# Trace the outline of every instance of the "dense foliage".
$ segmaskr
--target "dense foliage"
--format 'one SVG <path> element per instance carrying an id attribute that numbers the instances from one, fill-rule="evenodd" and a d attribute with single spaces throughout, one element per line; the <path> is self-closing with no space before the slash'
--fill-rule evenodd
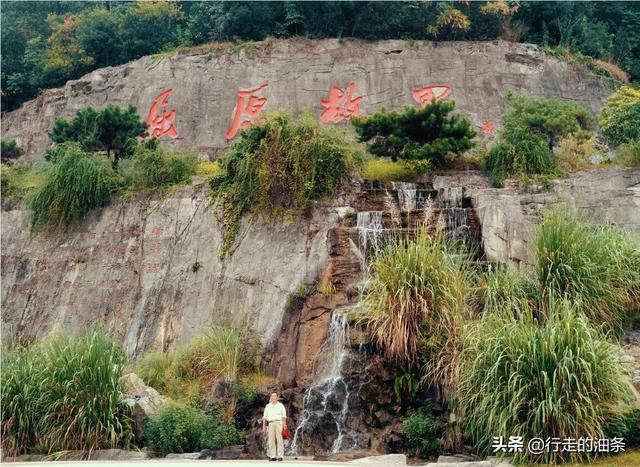
<path id="1" fill-rule="evenodd" d="M 429 457 L 437 452 L 442 444 L 440 438 L 443 426 L 443 421 L 429 410 L 428 406 L 412 412 L 408 417 L 403 419 L 404 433 L 410 452 L 423 458 Z"/>
<path id="2" fill-rule="evenodd" d="M 104 158 L 87 153 L 76 143 L 63 143 L 62 148 L 62 154 L 59 160 L 48 168 L 44 174 L 43 184 L 36 189 L 29 201 L 32 211 L 31 224 L 32 230 L 63 230 L 79 223 L 92 209 L 102 207 L 108 204 L 118 184 L 118 177 L 109 164 Z"/>
<path id="3" fill-rule="evenodd" d="M 581 304 L 585 314 L 594 325 L 608 324 L 620 329 L 631 310 L 638 310 L 640 303 L 640 250 L 635 242 L 623 232 L 608 225 L 594 226 L 577 216 L 558 211 L 552 211 L 546 215 L 538 230 L 535 240 L 536 268 L 539 285 L 543 299 L 558 296 L 566 297 Z"/>
<path id="4" fill-rule="evenodd" d="M 221 257 L 230 251 L 237 234 L 241 216 L 247 212 L 282 215 L 285 211 L 295 215 L 310 207 L 335 188 L 360 158 L 359 152 L 347 139 L 343 131 L 333 126 L 322 126 L 308 113 L 294 120 L 289 114 L 275 112 L 261 123 L 243 131 L 238 139 L 219 161 L 220 166 L 225 170 L 224 174 L 214 178 L 211 183 L 212 192 L 219 199 L 224 217 L 225 234 Z"/>
<path id="5" fill-rule="evenodd" d="M 616 146 L 622 144 L 640 140 L 640 89 L 627 86 L 623 86 L 610 96 L 600 115 L 600 128 L 603 135 Z"/>
<path id="6" fill-rule="evenodd" d="M 512 109 L 503 117 L 503 127 L 485 160 L 485 168 L 490 174 L 495 184 L 501 183 L 504 177 L 511 175 L 528 175 L 552 172 L 556 166 L 553 148 L 561 138 L 592 127 L 593 118 L 587 109 L 582 105 L 554 98 L 547 99 L 536 97 L 520 96 L 509 93 L 506 98 Z"/>
<path id="7" fill-rule="evenodd" d="M 130 105 L 125 111 L 114 105 L 109 105 L 99 111 L 89 107 L 81 108 L 70 121 L 60 117 L 56 118 L 54 125 L 49 134 L 50 139 L 55 143 L 60 144 L 66 142 L 76 142 L 86 151 L 91 152 L 106 151 L 108 158 L 114 153 L 114 164 L 117 164 L 118 160 L 131 154 L 138 144 L 136 138 L 144 133 L 147 127 L 146 123 L 141 121 L 136 109 Z M 45 157 L 50 160 L 55 158 L 58 153 L 50 151 Z"/>
<path id="8" fill-rule="evenodd" d="M 196 155 L 188 151 L 181 151 L 169 152 L 152 139 L 146 143 L 136 145 L 131 159 L 123 162 L 121 172 L 124 177 L 124 185 L 132 189 L 147 188 L 154 188 L 179 184 L 188 182 L 196 172 L 198 160 Z"/>
<path id="9" fill-rule="evenodd" d="M 547 320 L 540 324 L 524 309 L 517 318 L 511 313 L 496 313 L 488 315 L 466 335 L 461 361 L 458 406 L 464 418 L 465 430 L 481 454 L 490 454 L 492 436 L 501 436 L 507 439 L 515 433 L 527 440 L 534 437 L 549 438 L 602 438 L 607 421 L 618 418 L 617 410 L 619 402 L 631 400 L 630 385 L 624 378 L 618 347 L 607 341 L 569 301 L 556 301 L 549 307 Z M 590 454 L 547 450 L 538 455 L 526 450 L 516 454 L 516 461 L 553 462 L 580 459 Z"/>
<path id="10" fill-rule="evenodd" d="M 399 159 L 415 161 L 425 161 L 434 166 L 441 166 L 446 155 L 458 155 L 472 147 L 472 139 L 476 134 L 470 119 L 460 115 L 451 113 L 455 108 L 454 101 L 434 101 L 420 109 L 408 106 L 403 112 L 387 111 L 383 110 L 368 117 L 356 117 L 351 120 L 361 141 L 371 142 L 368 146 L 371 153 L 378 156 L 389 157 L 394 161 Z"/>
<path id="11" fill-rule="evenodd" d="M 164 454 L 175 453 L 196 452 L 205 449 L 219 449 L 225 446 L 244 443 L 244 433 L 236 428 L 233 423 L 222 423 L 213 415 L 206 414 L 200 410 L 189 406 L 175 403 L 169 403 L 162 408 L 159 413 L 150 419 L 147 424 L 145 435 L 146 444 L 152 452 Z"/>
<path id="12" fill-rule="evenodd" d="M 447 247 L 440 236 L 432 236 L 424 229 L 419 229 L 415 239 L 400 239 L 397 243 L 379 252 L 370 262 L 370 276 L 360 306 L 353 314 L 355 321 L 362 325 L 380 351 L 388 360 L 397 364 L 405 364 L 422 370 L 423 379 L 448 391 L 454 382 L 458 347 L 458 334 L 463 320 L 468 313 L 467 302 L 471 287 L 471 274 L 468 268 L 466 258 Z"/>
<path id="13" fill-rule="evenodd" d="M 640 4 L 631 2 L 429 2 L 417 1 L 397 2 L 353 1 L 335 2 L 323 1 L 301 2 L 127 2 L 114 0 L 95 2 L 4 2 L 2 10 L 2 110 L 12 109 L 38 94 L 40 90 L 61 85 L 93 69 L 127 62 L 141 56 L 169 50 L 179 46 L 192 46 L 213 41 L 236 40 L 260 40 L 270 36 L 284 37 L 301 36 L 313 38 L 336 37 L 355 37 L 364 39 L 461 40 L 505 40 L 529 42 L 562 48 L 618 64 L 636 80 L 640 77 Z"/>
<path id="14" fill-rule="evenodd" d="M 18 158 L 24 154 L 24 149 L 18 145 L 18 143 L 14 140 L 0 140 L 0 158 L 2 163 L 7 163 L 14 160 Z"/>
<path id="15" fill-rule="evenodd" d="M 64 450 L 89 450 L 120 447 L 128 447 L 132 441 L 132 430 L 129 409 L 121 400 L 122 392 L 118 382 L 127 363 L 122 349 L 101 331 L 91 330 L 83 337 L 60 335 L 49 336 L 28 348 L 2 352 L 2 447 L 5 454 L 16 455 L 35 450 L 49 453 Z"/>

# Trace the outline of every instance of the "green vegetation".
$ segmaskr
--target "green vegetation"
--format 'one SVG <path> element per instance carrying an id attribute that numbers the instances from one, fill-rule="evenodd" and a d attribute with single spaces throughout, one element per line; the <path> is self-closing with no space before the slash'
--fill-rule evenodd
<path id="1" fill-rule="evenodd" d="M 611 439 L 615 437 L 622 438 L 625 440 L 625 448 L 640 448 L 640 408 L 636 408 L 625 413 L 618 419 L 609 424 L 605 429 L 605 436 Z"/>
<path id="2" fill-rule="evenodd" d="M 629 401 L 631 396 L 629 383 L 624 379 L 619 356 L 619 348 L 601 337 L 584 316 L 568 300 L 554 301 L 549 307 L 546 321 L 540 324 L 524 309 L 520 315 L 494 313 L 487 316 L 467 333 L 461 359 L 458 398 L 457 402 L 464 419 L 465 433 L 470 436 L 480 454 L 489 454 L 491 450 L 491 436 L 502 436 L 506 438 L 515 433 L 527 439 L 539 437 L 577 438 L 581 437 L 598 438 L 603 436 L 606 421 L 616 419 L 618 415 L 616 407 L 622 401 Z M 545 452 L 538 456 L 526 451 L 516 454 L 516 461 L 555 462 L 580 460 L 589 453 Z"/>
<path id="3" fill-rule="evenodd" d="M 468 313 L 467 302 L 471 287 L 471 274 L 468 268 L 465 256 L 450 249 L 439 236 L 432 237 L 422 228 L 417 233 L 415 239 L 401 239 L 393 246 L 383 250 L 373 258 L 370 264 L 370 278 L 360 306 L 354 313 L 355 321 L 363 326 L 373 342 L 389 361 L 422 369 L 423 379 L 446 390 L 451 389 L 454 379 L 458 349 L 458 334 L 463 320 Z"/>
<path id="4" fill-rule="evenodd" d="M 63 450 L 89 450 L 130 446 L 133 437 L 128 407 L 120 400 L 122 393 L 118 383 L 126 362 L 122 349 L 99 330 L 91 330 L 81 337 L 76 336 L 56 335 L 49 336 L 27 348 L 2 352 L 2 452 L 7 455 L 17 455 L 29 452 L 50 453 Z"/>
<path id="5" fill-rule="evenodd" d="M 623 165 L 633 167 L 640 167 L 640 138 L 629 143 L 623 144 L 618 147 L 616 155 L 618 161 Z"/>
<path id="6" fill-rule="evenodd" d="M 197 338 L 185 348 L 168 352 L 155 352 L 147 354 L 140 363 L 136 371 L 145 382 L 164 394 L 168 395 L 177 400 L 184 400 L 192 404 L 202 403 L 209 395 L 213 383 L 218 380 L 230 382 L 237 381 L 240 377 L 256 372 L 259 345 L 247 330 L 223 325 L 214 325 L 210 332 Z"/>
<path id="7" fill-rule="evenodd" d="M 218 162 L 225 173 L 212 179 L 211 186 L 213 194 L 219 201 L 224 217 L 224 241 L 221 253 L 222 258 L 230 251 L 238 231 L 241 217 L 245 213 L 261 213 L 278 217 L 284 214 L 295 215 L 314 205 L 324 196 L 336 188 L 347 173 L 355 167 L 360 158 L 357 148 L 347 140 L 342 130 L 331 126 L 322 126 L 308 113 L 295 120 L 289 114 L 276 112 L 270 114 L 264 122 L 241 132 L 239 139 Z"/>
<path id="8" fill-rule="evenodd" d="M 436 417 L 429 411 L 429 407 L 425 407 L 415 411 L 408 417 L 403 420 L 404 432 L 410 452 L 423 458 L 426 458 L 438 452 L 441 445 L 440 437 L 444 423 L 440 418 Z"/>
<path id="9" fill-rule="evenodd" d="M 626 234 L 610 226 L 593 226 L 577 216 L 558 211 L 552 211 L 546 215 L 536 235 L 535 246 L 537 263 L 536 271 L 543 299 L 551 297 L 563 296 L 581 303 L 585 314 L 594 325 L 607 324 L 620 328 L 629 312 L 640 304 L 640 249 Z"/>
<path id="10" fill-rule="evenodd" d="M 175 453 L 196 452 L 205 449 L 217 449 L 230 445 L 244 443 L 244 433 L 236 428 L 233 423 L 221 423 L 215 415 L 210 415 L 190 406 L 173 403 L 169 403 L 161 409 L 159 413 L 148 421 L 145 436 L 146 444 L 153 452 L 162 454 Z"/>
<path id="11" fill-rule="evenodd" d="M 79 145 L 72 143 L 65 143 L 61 151 L 60 159 L 45 171 L 43 183 L 35 191 L 29 201 L 32 210 L 31 225 L 32 230 L 63 230 L 77 224 L 93 209 L 104 206 L 109 202 L 118 182 L 117 176 L 105 159 L 98 156 L 91 155 L 82 150 Z"/>
<path id="12" fill-rule="evenodd" d="M 607 104 L 602 110 L 600 116 L 600 126 L 602 134 L 612 143 L 616 146 L 634 141 L 640 140 L 640 89 L 635 88 L 628 86 L 623 86 L 614 93 L 608 98 Z"/>
<path id="13" fill-rule="evenodd" d="M 170 186 L 189 182 L 196 172 L 198 163 L 196 155 L 188 151 L 177 151 L 169 152 L 158 144 L 156 140 L 149 140 L 149 142 L 137 145 L 130 160 L 123 162 L 122 172 L 125 179 L 125 186 L 131 189 L 154 188 Z"/>
<path id="14" fill-rule="evenodd" d="M 485 170 L 490 173 L 494 184 L 499 185 L 506 176 L 526 176 L 552 173 L 557 167 L 553 149 L 560 139 L 591 127 L 593 118 L 584 106 L 571 102 L 562 101 L 556 98 L 547 99 L 534 97 L 520 96 L 508 93 L 506 99 L 512 108 L 503 118 L 503 127 L 485 161 Z"/>
<path id="15" fill-rule="evenodd" d="M 0 140 L 0 157 L 2 164 L 7 163 L 12 161 L 18 158 L 24 154 L 24 149 L 18 145 L 18 143 L 14 140 Z"/>
<path id="16" fill-rule="evenodd" d="M 136 109 L 130 105 L 125 111 L 114 105 L 109 105 L 103 109 L 97 111 L 91 107 L 80 109 L 72 119 L 68 121 L 62 118 L 56 118 L 54 125 L 49 135 L 50 139 L 55 143 L 76 142 L 87 152 L 93 152 L 106 151 L 108 158 L 114 153 L 114 166 L 122 158 L 129 156 L 137 146 L 136 138 L 144 133 L 147 127 L 146 123 L 141 121 Z M 46 160 L 54 160 L 59 154 L 54 151 L 45 155 Z"/>
<path id="17" fill-rule="evenodd" d="M 114 0 L 109 2 L 5 2 L 2 17 L 2 111 L 14 109 L 46 88 L 56 87 L 93 69 L 124 63 L 143 56 L 216 41 L 234 40 L 243 41 L 262 40 L 268 36 L 321 38 L 408 39 L 410 46 L 421 40 L 502 40 L 541 44 L 550 50 L 561 49 L 576 55 L 594 57 L 587 64 L 606 64 L 606 68 L 617 65 L 626 71 L 632 80 L 640 79 L 640 33 L 637 26 L 640 20 L 640 5 L 632 2 L 425 2 L 419 1 L 397 2 L 287 2 L 127 2 Z"/>
<path id="18" fill-rule="evenodd" d="M 364 180 L 397 181 L 410 181 L 420 174 L 420 170 L 413 164 L 403 161 L 393 161 L 381 158 L 375 158 L 371 159 L 366 159 L 359 171 Z"/>
<path id="19" fill-rule="evenodd" d="M 453 101 L 434 101 L 423 108 L 406 107 L 403 112 L 399 112 L 382 110 L 368 117 L 356 117 L 351 120 L 362 142 L 370 141 L 368 147 L 371 153 L 377 156 L 389 157 L 393 160 L 425 161 L 435 167 L 443 165 L 446 156 L 459 155 L 473 146 L 472 139 L 476 135 L 470 119 L 457 114 L 450 114 L 456 108 Z"/>
<path id="20" fill-rule="evenodd" d="M 14 164 L 10 165 L 2 164 L 0 168 L 0 181 L 1 191 L 3 199 L 22 200 L 31 192 L 42 184 L 42 171 L 34 168 L 26 164 Z"/>
<path id="21" fill-rule="evenodd" d="M 483 305 L 484 314 L 502 311 L 516 311 L 526 309 L 535 305 L 539 297 L 538 287 L 534 277 L 525 270 L 518 270 L 514 268 L 501 267 L 497 266 L 489 266 L 488 270 L 480 277 L 479 289 L 481 293 L 481 301 Z"/>

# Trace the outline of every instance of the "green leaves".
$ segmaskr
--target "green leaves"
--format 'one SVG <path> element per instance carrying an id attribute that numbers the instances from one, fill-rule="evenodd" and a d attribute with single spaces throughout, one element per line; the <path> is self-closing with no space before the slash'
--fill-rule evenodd
<path id="1" fill-rule="evenodd" d="M 357 117 L 352 120 L 361 141 L 371 143 L 367 146 L 373 155 L 391 157 L 394 161 L 398 159 L 413 160 L 429 160 L 435 167 L 443 164 L 446 155 L 458 155 L 473 146 L 472 139 L 476 134 L 472 127 L 470 119 L 457 114 L 448 115 L 455 109 L 455 103 L 451 101 L 435 101 L 421 109 L 408 107 L 402 112 L 390 112 L 383 110 L 369 117 Z"/>
<path id="2" fill-rule="evenodd" d="M 607 104 L 603 109 L 600 116 L 600 125 L 602 134 L 616 146 L 622 144 L 640 140 L 640 89 L 635 88 L 628 86 L 623 86 L 608 98 Z"/>

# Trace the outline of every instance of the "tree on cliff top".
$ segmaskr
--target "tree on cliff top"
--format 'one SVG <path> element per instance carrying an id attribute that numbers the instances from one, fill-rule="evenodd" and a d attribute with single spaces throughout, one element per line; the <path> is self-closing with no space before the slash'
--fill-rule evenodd
<path id="1" fill-rule="evenodd" d="M 136 145 L 136 137 L 142 135 L 147 126 L 140 118 L 135 108 L 131 105 L 124 111 L 115 105 L 109 105 L 104 109 L 97 111 L 91 107 L 81 108 L 71 120 L 56 118 L 53 128 L 49 134 L 50 139 L 57 144 L 68 142 L 77 142 L 86 151 L 91 152 L 106 151 L 108 158 L 113 151 L 114 157 L 113 163 L 117 166 L 118 160 L 131 154 Z M 51 158 L 51 152 L 45 158 Z"/>
<path id="2" fill-rule="evenodd" d="M 452 154 L 457 155 L 473 147 L 472 139 L 476 134 L 469 118 L 456 114 L 450 114 L 455 108 L 455 103 L 451 101 L 434 101 L 421 109 L 408 107 L 402 112 L 389 112 L 384 109 L 369 117 L 357 117 L 352 120 L 361 141 L 368 141 L 371 153 L 378 156 L 389 156 L 394 160 L 401 159 L 417 161 L 428 161 L 435 167 L 443 164 L 445 156 Z"/>

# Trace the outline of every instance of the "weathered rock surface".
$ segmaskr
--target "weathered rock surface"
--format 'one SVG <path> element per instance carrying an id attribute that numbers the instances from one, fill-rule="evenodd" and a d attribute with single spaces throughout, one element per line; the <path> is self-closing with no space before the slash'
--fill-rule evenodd
<path id="1" fill-rule="evenodd" d="M 153 388 L 144 384 L 144 382 L 134 373 L 128 373 L 120 378 L 119 382 L 125 395 L 124 400 L 132 409 L 132 417 L 134 421 L 136 440 L 143 440 L 147 418 L 156 414 L 166 402 L 166 399 L 162 396 Z"/>
<path id="2" fill-rule="evenodd" d="M 224 261 L 218 258 L 222 241 L 221 223 L 216 220 L 206 185 L 193 184 L 168 196 L 115 203 L 91 216 L 78 228 L 65 234 L 31 236 L 29 232 L 29 211 L 20 208 L 2 211 L 2 332 L 24 340 L 48 332 L 56 323 L 67 329 L 81 329 L 86 325 L 101 322 L 124 343 L 129 355 L 135 357 L 150 349 L 165 349 L 176 343 L 184 343 L 204 332 L 212 319 L 225 315 L 236 322 L 247 322 L 265 342 L 273 339 L 281 324 L 289 298 L 301 284 L 312 285 L 328 260 L 326 239 L 328 230 L 340 219 L 333 206 L 318 207 L 314 213 L 291 225 L 257 219 L 246 220 L 240 231 L 233 255 Z M 338 195 L 334 201 L 342 207 L 350 203 Z"/>
<path id="3" fill-rule="evenodd" d="M 543 53 L 535 45 L 503 42 L 479 42 L 409 43 L 397 40 L 370 42 L 343 39 L 323 40 L 270 40 L 241 47 L 216 44 L 178 53 L 146 57 L 124 65 L 96 70 L 57 89 L 48 90 L 16 111 L 4 115 L 2 121 L 2 138 L 15 138 L 26 150 L 25 159 L 37 160 L 50 143 L 47 136 L 55 117 L 71 117 L 78 109 L 89 105 L 99 108 L 111 103 L 122 106 L 133 104 L 145 119 L 155 97 L 167 89 L 173 89 L 168 105 L 160 110 L 176 110 L 174 125 L 179 136 L 174 140 L 165 135 L 163 140 L 174 146 L 195 148 L 201 157 L 212 158 L 228 143 L 225 134 L 231 124 L 239 90 L 252 90 L 267 84 L 256 96 L 267 99 L 265 109 L 291 109 L 296 112 L 309 107 L 318 117 L 324 109 L 319 100 L 327 98 L 332 85 L 347 91 L 350 82 L 356 86 L 353 97 L 362 96 L 360 108 L 364 116 L 384 107 L 392 109 L 419 105 L 412 96 L 413 91 L 431 85 L 448 85 L 460 111 L 471 117 L 479 130 L 486 121 L 498 128 L 505 105 L 503 94 L 511 89 L 520 93 L 543 96 L 556 96 L 584 103 L 595 112 L 599 110 L 610 91 L 603 80 L 585 70 L 569 65 Z"/>
<path id="4" fill-rule="evenodd" d="M 454 186 L 464 186 L 466 195 L 470 196 L 481 227 L 482 245 L 488 261 L 518 265 L 532 263 L 532 237 L 543 210 L 563 203 L 596 223 L 611 222 L 640 238 L 640 168 L 584 170 L 571 174 L 566 178 L 553 181 L 548 190 L 534 186 L 527 191 L 515 188 L 513 184 L 505 183 L 510 188 L 491 188 L 487 179 L 476 172 L 470 171 L 435 177 L 433 183 L 435 189 Z"/>

